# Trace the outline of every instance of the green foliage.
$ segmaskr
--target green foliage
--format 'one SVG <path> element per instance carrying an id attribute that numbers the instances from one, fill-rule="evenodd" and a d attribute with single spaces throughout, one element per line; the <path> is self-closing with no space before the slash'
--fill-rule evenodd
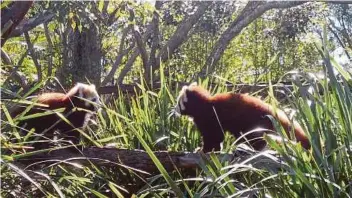
<path id="1" fill-rule="evenodd" d="M 319 15 L 314 15 L 308 20 L 312 10 L 306 9 L 284 12 L 270 12 L 250 25 L 238 36 L 233 40 L 223 55 L 213 76 L 221 83 L 216 87 L 209 87 L 211 79 L 202 80 L 202 84 L 214 93 L 225 92 L 224 82 L 260 82 L 280 79 L 282 75 L 294 69 L 314 71 L 322 70 L 327 77 L 311 84 L 313 92 L 305 92 L 302 85 L 297 85 L 292 98 L 287 105 L 297 110 L 296 118 L 303 125 L 312 144 L 312 149 L 308 151 L 289 142 L 279 146 L 268 138 L 269 144 L 273 150 L 255 152 L 249 149 L 243 149 L 245 154 L 231 161 L 227 155 L 219 156 L 211 154 L 209 158 L 201 153 L 202 159 L 199 170 L 189 173 L 187 169 L 168 173 L 152 152 L 158 150 L 194 152 L 201 144 L 201 137 L 193 123 L 184 117 L 177 117 L 172 113 L 180 87 L 172 87 L 173 81 L 191 81 L 204 64 L 216 41 L 229 23 L 229 19 L 235 18 L 239 12 L 231 12 L 233 3 L 216 4 L 213 10 L 209 10 L 194 29 L 195 33 L 173 54 L 171 59 L 158 70 L 162 88 L 156 90 L 151 88 L 142 79 L 142 60 L 138 57 L 124 82 L 139 82 L 138 87 L 131 93 L 120 92 L 114 96 L 106 98 L 103 111 L 98 113 L 98 125 L 89 126 L 88 130 L 78 130 L 82 135 L 82 146 L 98 146 L 113 143 L 117 148 L 140 149 L 147 151 L 160 171 L 159 175 L 143 178 L 137 176 L 140 171 L 127 168 L 116 162 L 116 167 L 98 167 L 93 164 L 77 164 L 74 159 L 60 160 L 49 166 L 34 163 L 28 167 L 19 166 L 14 161 L 46 150 L 31 152 L 26 148 L 35 141 L 36 131 L 31 131 L 24 136 L 16 125 L 24 116 L 12 118 L 9 113 L 11 109 L 6 100 L 1 101 L 2 116 L 1 125 L 1 197 L 17 196 L 38 197 L 124 197 L 127 191 L 134 191 L 140 197 L 165 197 L 169 196 L 188 197 L 331 197 L 352 197 L 352 96 L 351 92 L 352 82 L 351 74 L 338 64 L 329 54 L 338 45 L 327 38 L 328 33 L 323 31 L 323 46 L 314 42 L 314 24 L 319 24 L 325 19 Z M 53 11 L 57 17 L 47 25 L 53 44 L 51 53 L 48 49 L 49 45 L 42 26 L 38 26 L 29 33 L 43 71 L 44 79 L 52 79 L 46 72 L 49 58 L 53 58 L 53 74 L 63 72 L 63 79 L 70 82 L 71 72 L 74 66 L 64 58 L 71 29 L 83 30 L 88 23 L 98 27 L 102 54 L 102 66 L 107 73 L 111 69 L 117 56 L 121 53 L 117 49 L 121 42 L 132 43 L 133 39 L 129 36 L 126 41 L 121 41 L 121 32 L 130 22 L 139 27 L 142 34 L 152 17 L 153 9 L 149 4 L 116 1 L 110 2 L 106 10 L 109 15 L 117 10 L 113 17 L 119 18 L 110 25 L 102 14 L 105 1 L 98 1 L 96 5 L 90 2 L 57 2 L 46 1 L 36 3 L 28 15 L 33 17 L 37 12 Z M 32 57 L 28 55 L 24 37 L 11 38 L 2 49 L 8 53 L 14 65 L 3 65 L 2 69 L 8 77 L 13 66 L 19 65 L 19 69 L 30 81 L 34 81 L 33 74 L 37 73 Z M 163 20 L 160 24 L 161 40 L 160 44 L 165 44 L 182 21 L 194 7 L 193 3 L 173 2 L 165 4 L 159 13 Z M 223 151 L 232 152 L 237 148 L 234 137 L 226 134 Z M 130 16 L 124 5 L 132 7 L 136 15 L 133 21 L 128 20 Z M 32 87 L 24 97 L 44 86 L 45 82 L 41 82 Z M 337 14 L 345 13 L 350 14 L 348 7 L 334 8 Z M 115 76 L 116 78 L 130 56 L 131 52 L 124 58 Z M 294 28 L 294 35 L 286 38 L 285 30 Z M 344 36 L 342 46 L 348 50 L 348 36 Z M 313 12 L 320 14 L 327 11 L 319 8 Z M 73 145 L 62 142 L 56 148 Z M 8 5 L 5 0 L 0 6 L 4 7 Z M 34 167 L 40 167 L 35 171 L 27 170 Z M 295 24 L 287 24 L 291 18 Z M 324 68 L 319 62 L 324 59 Z M 339 21 L 351 22 L 347 19 Z M 2 76 L 1 83 L 6 80 Z"/>
<path id="2" fill-rule="evenodd" d="M 352 191 L 350 183 L 352 173 L 350 168 L 352 164 L 351 150 L 352 130 L 352 99 L 349 85 L 352 81 L 351 74 L 345 71 L 336 63 L 325 56 L 325 62 L 328 78 L 318 82 L 324 89 L 324 94 L 320 95 L 316 90 L 311 94 L 301 95 L 290 102 L 299 110 L 297 116 L 303 125 L 312 143 L 312 151 L 306 151 L 300 146 L 289 143 L 279 146 L 274 142 L 269 142 L 274 151 L 250 152 L 240 158 L 231 162 L 225 156 L 219 157 L 213 154 L 207 159 L 204 155 L 200 172 L 194 177 L 190 177 L 181 172 L 179 174 L 167 173 L 152 152 L 154 150 L 193 150 L 200 144 L 200 137 L 193 124 L 186 119 L 169 116 L 170 111 L 175 104 L 175 98 L 179 89 L 171 91 L 169 83 L 164 81 L 159 91 L 155 92 L 148 91 L 143 81 L 132 97 L 120 93 L 113 105 L 104 108 L 105 113 L 100 115 L 98 129 L 92 129 L 91 141 L 84 141 L 88 145 L 95 141 L 105 144 L 109 142 L 120 148 L 133 148 L 145 149 L 155 162 L 161 172 L 161 177 L 151 179 L 139 196 L 162 196 L 175 193 L 193 197 L 220 196 L 243 197 L 241 196 L 302 197 L 318 196 L 329 197 L 349 197 Z M 31 155 L 31 153 L 21 154 L 3 154 L 2 172 L 3 184 L 2 195 L 6 196 L 11 190 L 16 189 L 21 193 L 36 195 L 40 192 L 49 196 L 75 195 L 81 194 L 105 197 L 112 193 L 118 196 L 122 197 L 125 189 L 120 179 L 121 174 L 131 174 L 131 170 L 126 170 L 121 167 L 113 175 L 109 169 L 64 162 L 59 162 L 56 166 L 45 167 L 42 173 L 25 171 L 13 164 L 9 160 Z M 226 136 L 224 150 L 229 150 L 233 137 Z M 25 182 L 28 187 L 19 189 L 15 185 L 13 181 Z M 331 72 L 334 66 L 340 72 L 339 81 Z M 35 179 L 31 174 L 44 176 L 44 180 Z M 219 86 L 211 92 L 222 92 L 223 87 Z M 40 191 L 28 192 L 34 187 Z M 7 146 L 2 138 L 2 144 Z M 318 85 L 313 87 L 318 90 Z"/>

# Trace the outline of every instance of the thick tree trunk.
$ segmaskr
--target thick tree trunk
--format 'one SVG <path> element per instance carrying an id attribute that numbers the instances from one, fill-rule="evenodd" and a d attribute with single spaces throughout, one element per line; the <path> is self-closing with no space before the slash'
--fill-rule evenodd
<path id="1" fill-rule="evenodd" d="M 74 150 L 73 148 L 56 150 L 45 153 L 34 154 L 27 158 L 21 158 L 18 162 L 29 165 L 29 164 L 41 162 L 46 163 L 61 161 L 61 160 L 75 162 L 85 165 L 90 165 L 93 161 L 96 165 L 112 167 L 121 166 L 128 167 L 149 173 L 153 173 L 158 172 L 158 169 L 148 154 L 142 150 L 132 150 L 112 148 L 105 148 L 92 147 L 88 148 L 84 148 L 82 151 Z M 200 164 L 202 160 L 200 153 L 178 152 L 156 151 L 154 153 L 167 171 L 172 171 L 176 168 L 189 168 L 193 169 L 198 168 L 198 164 Z M 234 158 L 239 157 L 238 154 L 230 155 L 232 154 L 219 154 L 219 157 L 225 157 L 229 161 L 233 161 Z"/>
<path id="2" fill-rule="evenodd" d="M 74 32 L 73 59 L 73 68 L 72 75 L 73 83 L 82 82 L 89 82 L 94 84 L 98 87 L 100 86 L 101 70 L 102 72 L 101 61 L 101 41 L 100 41 L 97 28 L 91 23 L 89 28 L 83 28 L 81 32 L 77 28 Z"/>

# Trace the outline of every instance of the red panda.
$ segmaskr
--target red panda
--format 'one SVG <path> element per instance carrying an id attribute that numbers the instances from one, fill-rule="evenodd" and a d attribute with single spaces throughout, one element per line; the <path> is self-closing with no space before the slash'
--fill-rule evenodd
<path id="1" fill-rule="evenodd" d="M 43 137 L 52 138 L 55 131 L 59 131 L 67 137 L 67 140 L 71 140 L 75 144 L 79 143 L 79 133 L 73 129 L 77 128 L 84 127 L 92 114 L 94 112 L 98 111 L 100 104 L 100 100 L 95 85 L 89 85 L 81 83 L 77 83 L 70 91 L 65 94 L 63 93 L 44 93 L 36 97 L 32 97 L 35 104 L 33 107 L 24 106 L 18 108 L 12 113 L 12 117 L 22 114 L 26 109 L 28 107 L 29 111 L 25 113 L 25 117 L 35 114 L 44 113 L 48 113 L 48 115 L 40 115 L 36 117 L 34 115 L 32 118 L 24 119 L 18 123 L 18 126 L 26 130 L 35 129 L 35 132 L 39 134 L 44 132 Z M 62 110 L 62 114 L 69 122 L 64 121 L 57 113 L 58 108 Z M 38 143 L 33 146 L 36 148 L 41 148 L 46 147 L 46 144 Z"/>
<path id="2" fill-rule="evenodd" d="M 224 132 L 228 131 L 237 138 L 238 138 L 245 134 L 245 138 L 241 138 L 239 142 L 248 141 L 255 150 L 262 150 L 266 145 L 266 143 L 262 137 L 266 131 L 261 130 L 254 133 L 246 133 L 259 127 L 269 130 L 269 133 L 274 131 L 274 127 L 270 119 L 267 115 L 271 115 L 279 121 L 288 134 L 292 126 L 290 121 L 283 111 L 279 110 L 275 111 L 272 106 L 257 98 L 247 94 L 225 93 L 217 94 L 213 96 L 206 90 L 195 83 L 193 83 L 189 86 L 184 86 L 181 91 L 177 99 L 177 105 L 175 108 L 176 113 L 180 115 L 186 115 L 191 117 L 203 137 L 203 151 L 208 152 L 213 150 L 217 151 L 220 150 L 220 144 L 224 139 Z M 294 122 L 294 130 L 296 138 L 302 145 L 306 149 L 310 148 L 310 143 L 304 131 L 298 123 Z"/>

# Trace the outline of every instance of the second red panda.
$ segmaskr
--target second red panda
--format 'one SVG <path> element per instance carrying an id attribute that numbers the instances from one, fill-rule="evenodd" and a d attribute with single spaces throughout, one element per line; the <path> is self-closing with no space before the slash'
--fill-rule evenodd
<path id="1" fill-rule="evenodd" d="M 68 93 L 44 93 L 36 97 L 33 97 L 33 102 L 37 103 L 26 112 L 24 116 L 29 118 L 19 122 L 18 126 L 26 130 L 35 129 L 36 134 L 41 134 L 45 137 L 51 138 L 56 130 L 68 137 L 66 139 L 71 141 L 76 144 L 79 142 L 79 132 L 75 131 L 75 128 L 84 127 L 92 114 L 97 111 L 100 105 L 100 98 L 94 85 L 89 85 L 81 83 L 77 83 Z M 12 113 L 12 117 L 22 114 L 28 106 L 24 105 L 25 106 L 18 107 Z M 56 111 L 61 109 L 61 114 L 68 122 L 64 121 L 62 117 L 60 117 Z M 41 115 L 37 117 L 29 117 L 32 115 L 43 113 L 48 113 L 48 115 Z M 37 143 L 34 147 L 42 148 L 46 144 Z"/>
<path id="2" fill-rule="evenodd" d="M 184 86 L 179 95 L 177 101 L 176 112 L 182 115 L 186 115 L 192 117 L 203 138 L 203 151 L 208 152 L 214 150 L 220 150 L 220 144 L 224 139 L 224 132 L 228 131 L 237 138 L 246 133 L 259 127 L 264 129 L 275 130 L 271 121 L 267 115 L 270 115 L 277 119 L 288 133 L 292 127 L 293 127 L 297 141 L 301 143 L 303 147 L 307 149 L 310 148 L 310 143 L 304 131 L 298 123 L 294 121 L 293 126 L 285 114 L 285 113 L 280 110 L 275 111 L 272 106 L 257 98 L 246 94 L 223 93 L 212 96 L 208 91 L 194 83 L 189 86 Z M 259 131 L 257 132 L 246 135 L 242 142 L 246 139 L 254 149 L 259 150 L 263 149 L 267 143 L 263 139 L 264 131 Z"/>

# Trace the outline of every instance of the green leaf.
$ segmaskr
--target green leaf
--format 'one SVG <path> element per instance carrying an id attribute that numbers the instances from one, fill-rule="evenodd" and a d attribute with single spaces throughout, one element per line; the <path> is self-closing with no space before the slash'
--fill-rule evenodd
<path id="1" fill-rule="evenodd" d="M 101 13 L 104 6 L 104 0 L 99 0 L 98 7 L 98 9 Z"/>

